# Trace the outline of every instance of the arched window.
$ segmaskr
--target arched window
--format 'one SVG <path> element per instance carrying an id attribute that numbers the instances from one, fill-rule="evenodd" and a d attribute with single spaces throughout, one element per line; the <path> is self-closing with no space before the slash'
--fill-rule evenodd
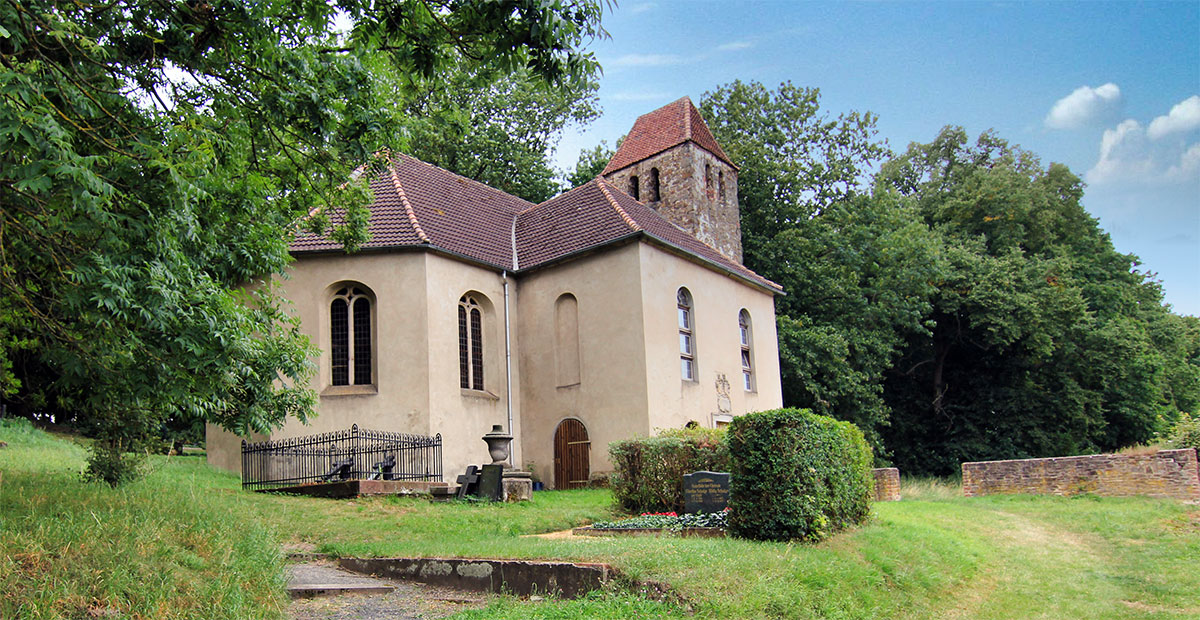
<path id="1" fill-rule="evenodd" d="M 738 319 L 741 363 L 743 378 L 743 383 L 745 391 L 754 391 L 754 383 L 752 355 L 752 332 L 750 316 L 747 310 L 744 309 L 740 311 Z"/>
<path id="2" fill-rule="evenodd" d="M 705 188 L 711 198 L 711 194 L 713 187 L 713 181 L 711 168 L 711 164 L 705 164 Z"/>
<path id="3" fill-rule="evenodd" d="M 685 288 L 679 288 L 677 295 L 677 306 L 681 372 L 682 380 L 691 381 L 696 381 L 696 369 L 693 307 L 691 295 Z"/>
<path id="4" fill-rule="evenodd" d="M 332 374 L 332 385 L 365 385 L 373 383 L 372 372 L 371 298 L 364 288 L 356 286 L 345 286 L 336 291 L 330 307 Z"/>
<path id="5" fill-rule="evenodd" d="M 660 174 L 658 168 L 652 168 L 651 171 L 649 189 L 649 201 L 658 201 L 661 199 L 660 194 Z"/>
<path id="6" fill-rule="evenodd" d="M 639 180 L 638 176 L 634 175 L 630 177 L 630 189 L 629 194 L 636 200 L 640 200 L 639 191 L 640 189 L 639 184 Z"/>
<path id="7" fill-rule="evenodd" d="M 724 203 L 726 199 L 726 186 L 723 171 L 718 171 L 718 177 L 719 197 L 721 202 Z"/>
<path id="8" fill-rule="evenodd" d="M 484 390 L 482 327 L 482 310 L 480 305 L 474 297 L 468 294 L 460 298 L 458 309 L 458 316 L 460 355 L 460 386 L 465 389 Z"/>

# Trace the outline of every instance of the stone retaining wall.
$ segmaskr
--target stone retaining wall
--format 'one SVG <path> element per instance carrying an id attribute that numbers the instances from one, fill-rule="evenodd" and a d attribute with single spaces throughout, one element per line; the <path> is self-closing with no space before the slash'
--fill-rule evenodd
<path id="1" fill-rule="evenodd" d="M 877 468 L 872 470 L 874 481 L 874 501 L 897 501 L 901 500 L 900 487 L 899 472 L 897 468 Z"/>
<path id="2" fill-rule="evenodd" d="M 1106 496 L 1145 496 L 1195 500 L 1200 499 L 1200 470 L 1197 463 L 1197 451 L 1193 449 L 1159 451 L 1151 454 L 1106 454 L 1038 459 L 962 463 L 964 496 L 1013 493 L 1068 495 L 1090 493 Z"/>

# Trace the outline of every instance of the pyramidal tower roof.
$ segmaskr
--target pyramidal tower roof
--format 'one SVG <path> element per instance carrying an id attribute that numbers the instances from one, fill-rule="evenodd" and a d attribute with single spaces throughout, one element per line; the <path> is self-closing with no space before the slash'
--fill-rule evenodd
<path id="1" fill-rule="evenodd" d="M 604 175 L 620 170 L 683 143 L 690 141 L 705 149 L 724 162 L 737 169 L 719 145 L 696 108 L 687 96 L 637 118 L 633 127 L 603 172 Z"/>

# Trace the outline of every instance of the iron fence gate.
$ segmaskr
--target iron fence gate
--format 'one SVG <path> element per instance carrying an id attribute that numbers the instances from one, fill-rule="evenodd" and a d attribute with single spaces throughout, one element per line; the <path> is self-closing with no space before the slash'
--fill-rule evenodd
<path id="1" fill-rule="evenodd" d="M 440 434 L 433 437 L 362 429 L 354 425 L 348 430 L 255 443 L 242 442 L 242 487 L 247 490 L 254 490 L 295 486 L 312 483 L 370 479 L 412 481 L 442 481 L 442 439 Z"/>

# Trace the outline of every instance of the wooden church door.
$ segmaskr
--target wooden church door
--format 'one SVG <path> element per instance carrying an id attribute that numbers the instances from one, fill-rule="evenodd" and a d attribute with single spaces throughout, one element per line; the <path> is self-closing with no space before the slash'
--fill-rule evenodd
<path id="1" fill-rule="evenodd" d="M 555 433 L 554 459 L 555 463 L 555 489 L 585 488 L 588 484 L 590 472 L 590 443 L 586 429 L 581 421 L 574 419 L 565 419 L 558 426 Z"/>

